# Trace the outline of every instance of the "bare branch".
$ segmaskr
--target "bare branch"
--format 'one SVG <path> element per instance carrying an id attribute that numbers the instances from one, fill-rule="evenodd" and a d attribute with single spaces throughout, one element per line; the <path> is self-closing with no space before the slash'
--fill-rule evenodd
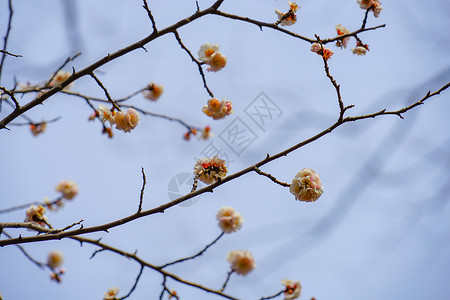
<path id="1" fill-rule="evenodd" d="M 16 245 L 19 249 L 25 256 L 28 259 L 34 264 L 41 269 L 44 269 L 46 265 L 45 263 L 40 262 L 36 260 L 29 254 L 27 252 L 21 245 Z M 9 238 L 11 238 L 11 235 L 10 235 L 4 231 L 0 231 L 0 235 L 3 234 L 7 236 Z"/>
<path id="2" fill-rule="evenodd" d="M 4 39 L 3 47 L 2 56 L 0 63 L 0 81 L 1 83 L 2 72 L 4 64 L 5 59 L 7 54 L 9 54 L 10 53 L 6 52 L 8 40 L 11 29 L 12 19 L 14 12 L 12 5 L 12 0 L 9 0 L 8 3 L 9 11 L 9 15 L 7 29 Z"/>
<path id="3" fill-rule="evenodd" d="M 219 290 L 222 292 L 224 291 L 229 281 L 231 276 L 234 272 L 234 270 L 232 269 L 228 272 L 227 277 L 221 289 Z"/>
<path id="4" fill-rule="evenodd" d="M 143 0 L 144 5 L 143 6 L 146 11 L 151 22 L 152 24 L 154 34 L 155 33 L 157 32 L 157 29 L 155 20 L 150 10 L 148 5 L 147 0 Z"/>
<path id="5" fill-rule="evenodd" d="M 113 107 L 119 111 L 121 110 L 116 103 L 112 98 L 109 93 L 105 86 L 103 84 L 93 72 L 89 74 L 96 82 L 104 92 L 106 97 L 108 100 L 113 106 Z"/>
<path id="6" fill-rule="evenodd" d="M 190 57 L 193 62 L 197 64 L 199 72 L 202 78 L 204 86 L 208 93 L 211 97 L 215 97 L 214 96 L 212 92 L 208 87 L 206 81 L 205 75 L 203 71 L 202 64 L 201 62 L 196 59 L 183 43 L 177 31 L 175 29 L 174 34 L 179 44 L 183 50 L 185 50 Z"/>
<path id="7" fill-rule="evenodd" d="M 260 175 L 266 176 L 274 182 L 282 186 L 286 187 L 290 187 L 290 184 L 278 181 L 274 176 L 268 173 L 266 173 L 262 171 L 257 167 L 254 167 L 254 171 Z"/>
<path id="8" fill-rule="evenodd" d="M 128 294 L 122 297 L 118 298 L 118 300 L 126 299 L 127 298 L 132 294 L 136 287 L 143 272 L 145 266 L 143 265 L 141 265 L 141 267 L 137 277 L 136 278 L 134 284 Z"/>
<path id="9" fill-rule="evenodd" d="M 145 186 L 147 182 L 146 181 L 146 176 L 144 170 L 144 168 L 141 168 L 141 169 L 143 180 L 142 186 L 140 194 L 140 199 L 138 209 L 138 213 L 142 211 L 142 209 L 143 199 Z"/>
<path id="10" fill-rule="evenodd" d="M 223 231 L 215 240 L 206 246 L 201 251 L 196 254 L 192 256 L 180 259 L 177 260 L 163 265 L 159 267 L 162 269 L 168 266 L 179 263 L 185 261 L 190 260 L 202 255 L 207 249 L 216 243 L 219 239 L 223 237 L 225 233 Z"/>

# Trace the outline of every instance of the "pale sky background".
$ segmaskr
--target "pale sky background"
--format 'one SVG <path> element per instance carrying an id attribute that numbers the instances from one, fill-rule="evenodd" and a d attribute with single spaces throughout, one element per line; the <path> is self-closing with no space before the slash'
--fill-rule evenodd
<path id="1" fill-rule="evenodd" d="M 282 290 L 281 279 L 300 280 L 303 287 L 301 299 L 411 299 L 450 299 L 450 173 L 450 100 L 449 90 L 404 115 L 405 119 L 389 116 L 344 125 L 331 134 L 261 169 L 288 183 L 304 167 L 315 169 L 320 175 L 326 191 L 316 203 L 297 202 L 288 190 L 257 174 L 247 174 L 186 205 L 100 233 L 87 235 L 130 252 L 137 250 L 142 258 L 154 264 L 161 264 L 196 253 L 220 234 L 214 215 L 223 206 L 232 206 L 244 216 L 244 225 L 239 232 L 227 235 L 198 259 L 166 268 L 177 275 L 213 288 L 220 288 L 230 267 L 225 257 L 230 250 L 247 249 L 255 256 L 257 268 L 245 277 L 233 276 L 225 292 L 242 299 L 258 299 Z M 217 97 L 233 101 L 234 114 L 222 121 L 212 121 L 200 109 L 209 99 L 195 65 L 177 43 L 173 35 L 167 35 L 146 46 L 147 51 L 137 50 L 100 68 L 97 74 L 114 98 L 124 97 L 152 82 L 162 83 L 166 89 L 157 103 L 151 102 L 138 95 L 129 102 L 147 110 L 180 118 L 196 126 L 211 125 L 216 137 L 209 141 L 183 141 L 184 128 L 174 122 L 142 116 L 140 125 L 129 134 L 117 131 L 112 141 L 102 134 L 100 123 L 86 121 L 92 111 L 81 99 L 63 95 L 56 95 L 26 114 L 36 121 L 63 117 L 35 139 L 26 127 L 10 126 L 11 131 L 0 131 L 0 208 L 56 197 L 55 186 L 62 179 L 73 179 L 79 184 L 80 194 L 60 211 L 47 213 L 52 226 L 60 228 L 83 219 L 85 226 L 102 224 L 134 213 L 137 208 L 141 184 L 141 166 L 147 174 L 144 208 L 149 209 L 168 201 L 168 184 L 177 174 L 191 173 L 195 160 L 211 141 L 230 158 L 229 170 L 231 174 L 314 135 L 331 125 L 337 117 L 338 107 L 334 89 L 325 75 L 321 58 L 309 51 L 310 45 L 273 30 L 214 16 L 208 16 L 179 29 L 180 36 L 194 55 L 204 42 L 218 43 L 229 62 L 221 72 L 206 74 L 209 86 Z M 329 44 L 335 54 L 329 62 L 332 74 L 340 85 L 344 103 L 356 105 L 347 115 L 368 114 L 384 108 L 394 110 L 414 102 L 450 80 L 449 35 L 450 7 L 446 1 L 385 1 L 380 18 L 369 17 L 368 26 L 387 24 L 385 28 L 359 35 L 372 50 L 363 58 Z M 44 81 L 71 55 L 80 51 L 82 55 L 69 65 L 79 70 L 101 58 L 148 35 L 152 27 L 140 0 L 33 1 L 14 0 L 15 12 L 8 50 L 24 56 L 20 59 L 6 58 L 1 85 L 11 89 L 14 80 L 33 83 Z M 139 270 L 139 264 L 112 253 L 99 253 L 93 260 L 88 259 L 97 248 L 66 240 L 23 245 L 34 258 L 44 261 L 49 250 L 59 249 L 64 252 L 66 274 L 61 285 L 50 281 L 48 273 L 31 264 L 15 246 L 0 248 L 0 290 L 5 300 L 42 299 L 101 299 L 107 288 L 118 285 L 121 297 L 130 289 Z M 335 36 L 335 24 L 342 24 L 352 30 L 360 27 L 365 12 L 353 1 L 301 1 L 297 24 L 286 29 L 311 38 L 317 33 L 323 38 Z M 276 22 L 275 8 L 287 11 L 288 1 L 225 1 L 220 10 L 269 22 Z M 195 12 L 195 1 L 148 1 L 160 30 Z M 257 137 L 239 156 L 220 139 L 220 133 L 237 120 L 245 123 Z M 281 110 L 262 129 L 245 114 L 262 92 Z M 159 273 L 146 269 L 131 299 L 159 299 L 162 279 Z M 177 290 L 182 299 L 222 299 L 169 280 L 168 286 Z M 90 77 L 76 81 L 73 90 L 91 96 L 105 97 Z M 0 33 L 5 34 L 8 13 L 6 0 L 0 2 Z M 0 222 L 23 221 L 25 210 L 0 215 Z M 199 1 L 200 8 L 204 9 L 214 1 Z M 10 108 L 4 103 L 0 117 L 4 117 Z M 27 95 L 20 103 L 31 100 Z"/>

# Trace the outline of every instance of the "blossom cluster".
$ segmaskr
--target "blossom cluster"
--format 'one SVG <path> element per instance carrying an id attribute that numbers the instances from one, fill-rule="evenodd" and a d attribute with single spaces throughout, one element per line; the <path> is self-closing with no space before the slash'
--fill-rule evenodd
<path id="1" fill-rule="evenodd" d="M 313 202 L 317 200 L 321 196 L 323 192 L 323 187 L 321 184 L 320 177 L 313 169 L 304 168 L 298 172 L 292 182 L 290 186 L 290 192 L 294 195 L 296 200 L 308 202 Z"/>
<path id="2" fill-rule="evenodd" d="M 230 233 L 238 231 L 242 226 L 243 222 L 243 218 L 241 214 L 240 213 L 235 211 L 234 208 L 230 207 L 222 207 L 218 212 L 216 216 L 216 218 L 219 222 L 219 226 L 222 230 L 222 231 L 226 233 Z"/>
<path id="3" fill-rule="evenodd" d="M 349 34 L 350 32 L 348 29 L 341 24 L 337 24 L 339 25 L 336 25 L 336 29 L 338 36 L 341 35 Z M 348 43 L 350 39 L 350 36 L 338 40 L 335 45 L 341 48 L 346 48 Z"/>
<path id="4" fill-rule="evenodd" d="M 326 60 L 328 60 L 334 53 L 331 49 L 325 48 L 320 44 L 316 42 L 311 45 L 311 51 L 320 55 Z"/>
<path id="5" fill-rule="evenodd" d="M 276 13 L 278 17 L 278 21 L 275 23 L 276 25 L 280 24 L 283 26 L 290 26 L 296 23 L 297 19 L 296 13 L 299 7 L 296 3 L 297 2 L 290 2 L 289 0 L 289 5 L 290 7 L 288 12 L 283 14 L 280 10 L 276 9 L 275 12 Z"/>
<path id="6" fill-rule="evenodd" d="M 115 125 L 117 130 L 121 130 L 125 132 L 129 132 L 137 126 L 140 122 L 140 116 L 136 110 L 132 108 L 128 108 L 126 112 L 120 111 L 116 111 L 108 109 L 105 105 L 99 105 L 98 110 L 98 115 L 102 122 L 108 121 L 111 125 Z M 112 135 L 109 136 L 112 137 Z"/>
<path id="7" fill-rule="evenodd" d="M 382 9 L 381 2 L 378 0 L 357 0 L 357 2 L 360 6 L 361 9 L 369 9 L 373 11 L 374 17 L 379 17 L 380 14 L 383 8 Z"/>
<path id="8" fill-rule="evenodd" d="M 229 252 L 227 256 L 227 260 L 231 265 L 231 269 L 237 273 L 241 275 L 245 275 L 252 271 L 256 266 L 255 260 L 254 259 L 251 253 L 247 250 L 234 250 L 230 252 Z"/>
<path id="9" fill-rule="evenodd" d="M 227 60 L 226 56 L 222 54 L 219 50 L 219 45 L 217 44 L 212 44 L 208 42 L 200 46 L 198 53 L 198 59 L 209 66 L 207 70 L 207 71 L 211 71 L 216 72 L 222 69 L 226 66 L 227 62 Z"/>
<path id="10" fill-rule="evenodd" d="M 26 211 L 26 217 L 24 221 L 25 222 L 29 222 L 35 225 L 39 226 L 44 227 L 48 224 L 48 220 L 47 216 L 43 215 L 46 213 L 46 209 L 42 206 L 40 205 L 36 207 L 35 205 L 31 205 Z"/>
<path id="11" fill-rule="evenodd" d="M 216 155 L 211 158 L 203 158 L 198 160 L 194 166 L 194 173 L 197 178 L 201 181 L 207 184 L 212 184 L 225 177 L 227 173 L 227 169 L 225 165 L 225 160 L 221 159 Z"/>
<path id="12" fill-rule="evenodd" d="M 369 52 L 369 48 L 367 44 L 362 44 L 362 43 L 358 41 L 356 46 L 355 48 L 351 48 L 352 53 L 360 56 L 365 55 L 368 50 Z"/>
<path id="13" fill-rule="evenodd" d="M 208 99 L 207 105 L 203 106 L 202 110 L 207 116 L 211 117 L 215 120 L 218 120 L 224 118 L 229 115 L 233 113 L 232 102 L 230 101 L 226 101 L 224 100 L 220 101 L 216 98 L 214 97 L 209 100 Z"/>
<path id="14" fill-rule="evenodd" d="M 147 86 L 147 87 L 143 92 L 144 97 L 147 99 L 154 101 L 158 100 L 159 98 L 162 94 L 164 90 L 164 88 L 162 85 L 154 83 L 152 83 Z"/>

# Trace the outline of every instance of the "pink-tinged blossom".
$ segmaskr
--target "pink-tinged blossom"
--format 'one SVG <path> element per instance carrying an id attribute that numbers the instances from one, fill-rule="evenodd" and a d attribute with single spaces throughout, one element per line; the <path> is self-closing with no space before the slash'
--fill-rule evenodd
<path id="1" fill-rule="evenodd" d="M 211 98 L 207 103 L 202 109 L 202 110 L 207 116 L 211 117 L 215 120 L 218 120 L 223 118 L 233 113 L 232 105 L 232 101 L 226 101 L 224 100 L 220 101 L 216 98 Z"/>
<path id="2" fill-rule="evenodd" d="M 103 300 L 115 300 L 118 294 L 119 290 L 119 288 L 117 287 L 111 287 L 104 293 L 104 297 Z"/>
<path id="3" fill-rule="evenodd" d="M 230 262 L 232 270 L 241 275 L 245 275 L 252 271 L 256 266 L 255 261 L 252 255 L 249 251 L 245 250 L 234 250 L 230 252 L 229 252 L 227 256 L 227 261 Z"/>
<path id="4" fill-rule="evenodd" d="M 164 90 L 164 88 L 162 85 L 154 83 L 152 83 L 148 85 L 148 86 L 143 92 L 144 97 L 147 99 L 155 101 L 159 99 L 162 94 Z"/>
<path id="5" fill-rule="evenodd" d="M 64 198 L 70 200 L 74 198 L 78 193 L 78 187 L 75 182 L 76 181 L 70 180 L 65 180 L 60 182 L 59 182 L 55 189 L 57 192 L 61 192 Z"/>
<path id="6" fill-rule="evenodd" d="M 114 125 L 115 123 L 117 129 L 119 130 L 123 130 L 125 132 L 129 132 L 137 126 L 140 122 L 140 117 L 138 113 L 135 109 L 129 107 L 126 113 L 122 111 L 116 112 L 115 116 L 114 117 Z"/>
<path id="7" fill-rule="evenodd" d="M 331 49 L 325 48 L 324 47 L 322 57 L 326 60 L 328 60 L 334 53 Z"/>
<path id="8" fill-rule="evenodd" d="M 203 62 L 207 63 L 212 57 L 215 53 L 219 52 L 219 46 L 218 44 L 214 44 L 214 45 L 208 42 L 200 46 L 198 53 L 198 59 Z"/>
<path id="9" fill-rule="evenodd" d="M 51 251 L 48 255 L 47 261 L 47 265 L 51 268 L 54 269 L 60 267 L 62 264 L 64 259 L 61 251 Z"/>
<path id="10" fill-rule="evenodd" d="M 211 158 L 203 158 L 198 160 L 194 166 L 194 173 L 199 180 L 207 184 L 212 184 L 225 177 L 227 173 L 227 169 L 225 165 L 225 160 L 221 159 L 216 155 Z"/>
<path id="11" fill-rule="evenodd" d="M 315 53 L 319 53 L 317 52 L 321 51 L 322 47 L 319 43 L 314 43 L 311 45 L 311 49 L 310 50 Z"/>
<path id="12" fill-rule="evenodd" d="M 321 196 L 323 192 L 323 187 L 321 184 L 320 177 L 313 169 L 304 168 L 298 172 L 292 182 L 290 186 L 290 192 L 294 195 L 296 200 L 308 202 L 313 202 L 317 200 Z"/>
<path id="13" fill-rule="evenodd" d="M 35 205 L 31 205 L 27 210 L 26 213 L 26 217 L 24 221 L 25 222 L 29 222 L 35 225 L 39 226 L 44 227 L 48 224 L 48 220 L 47 216 L 43 215 L 47 212 L 46 211 L 44 207 L 40 205 L 37 208 Z"/>
<path id="14" fill-rule="evenodd" d="M 47 128 L 47 122 L 43 121 L 45 122 L 43 122 L 36 124 L 30 124 L 30 129 L 34 137 L 44 132 Z"/>
<path id="15" fill-rule="evenodd" d="M 301 286 L 300 281 L 295 281 L 284 279 L 286 280 L 282 280 L 281 284 L 285 285 L 285 289 L 283 293 L 284 295 L 284 300 L 291 300 L 299 298 L 301 294 Z"/>
<path id="16" fill-rule="evenodd" d="M 340 24 L 338 25 L 336 25 L 336 30 L 338 35 L 342 35 L 349 34 L 350 32 L 347 28 Z M 336 42 L 336 46 L 343 48 L 346 48 L 350 39 L 350 37 L 346 37 Z"/>
<path id="17" fill-rule="evenodd" d="M 295 14 L 297 11 L 299 7 L 296 3 L 297 2 L 292 2 L 292 4 L 289 0 L 289 4 L 290 8 L 288 12 L 284 14 L 279 10 L 278 9 L 274 10 L 278 17 L 278 20 L 276 24 L 280 24 L 283 26 L 290 26 L 296 23 L 297 19 L 297 17 Z"/>
<path id="18" fill-rule="evenodd" d="M 238 231 L 242 226 L 243 222 L 243 218 L 240 213 L 235 211 L 234 208 L 230 207 L 222 207 L 218 212 L 216 216 L 216 218 L 219 222 L 219 226 L 222 230 L 222 231 L 226 233 L 230 233 Z"/>

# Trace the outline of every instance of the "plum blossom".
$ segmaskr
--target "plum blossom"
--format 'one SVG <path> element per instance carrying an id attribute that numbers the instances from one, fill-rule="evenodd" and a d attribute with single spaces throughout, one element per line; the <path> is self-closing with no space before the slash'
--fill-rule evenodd
<path id="1" fill-rule="evenodd" d="M 102 122 L 104 122 L 109 121 L 111 125 L 115 122 L 114 121 L 115 112 L 110 110 L 110 109 L 105 106 L 100 104 L 97 111 L 98 111 L 99 118 L 100 118 Z"/>
<path id="2" fill-rule="evenodd" d="M 199 180 L 207 184 L 212 184 L 225 177 L 227 173 L 227 169 L 225 165 L 225 160 L 221 159 L 216 155 L 211 158 L 204 158 L 197 160 L 197 161 L 194 167 L 194 173 Z"/>
<path id="3" fill-rule="evenodd" d="M 34 137 L 44 132 L 47 128 L 47 122 L 43 122 L 37 124 L 33 124 L 35 123 L 30 124 L 30 129 Z"/>
<path id="4" fill-rule="evenodd" d="M 60 267 L 62 264 L 64 259 L 61 251 L 51 251 L 48 255 L 47 261 L 47 265 L 51 268 L 54 269 Z"/>
<path id="5" fill-rule="evenodd" d="M 46 211 L 44 207 L 40 205 L 37 208 L 35 205 L 31 205 L 26 211 L 26 217 L 24 221 L 25 222 L 31 222 L 32 224 L 44 227 L 48 224 L 48 220 L 47 216 L 43 215 L 47 212 Z"/>
<path id="6" fill-rule="evenodd" d="M 63 197 L 66 199 L 70 200 L 74 198 L 78 193 L 78 187 L 75 182 L 76 181 L 70 180 L 66 180 L 59 182 L 55 189 L 57 192 L 61 192 Z"/>
<path id="7" fill-rule="evenodd" d="M 164 89 L 163 85 L 158 84 L 154 83 L 152 83 L 148 85 L 148 86 L 143 92 L 144 97 L 147 99 L 155 101 L 159 99 L 159 98 L 162 94 L 164 90 Z"/>
<path id="8" fill-rule="evenodd" d="M 331 49 L 325 48 L 320 44 L 316 42 L 311 45 L 311 51 L 320 55 L 326 60 L 328 60 L 334 53 Z"/>
<path id="9" fill-rule="evenodd" d="M 52 79 L 49 84 L 51 87 L 59 85 L 61 83 L 71 76 L 71 73 L 67 72 L 68 71 L 59 70 Z M 64 88 L 64 90 L 69 90 L 73 85 L 73 83 L 71 83 Z"/>
<path id="10" fill-rule="evenodd" d="M 207 68 L 207 72 L 208 71 L 216 72 L 222 69 L 226 66 L 227 60 L 226 56 L 219 52 L 217 52 L 213 54 L 210 59 L 207 63 L 210 66 Z"/>
<path id="11" fill-rule="evenodd" d="M 135 109 L 129 107 L 126 113 L 122 111 L 116 112 L 115 116 L 114 117 L 114 125 L 115 123 L 117 129 L 119 130 L 123 130 L 125 132 L 129 132 L 137 126 L 140 122 L 140 117 L 138 113 Z"/>
<path id="12" fill-rule="evenodd" d="M 104 293 L 104 297 L 103 300 L 113 300 L 117 299 L 116 297 L 119 291 L 119 288 L 117 287 L 111 287 Z"/>
<path id="13" fill-rule="evenodd" d="M 361 46 L 358 46 L 354 48 L 351 48 L 352 53 L 358 55 L 360 55 L 361 56 L 366 54 L 367 50 L 365 47 Z"/>
<path id="14" fill-rule="evenodd" d="M 230 252 L 229 252 L 227 256 L 227 261 L 231 263 L 231 269 L 237 273 L 241 275 L 245 275 L 252 271 L 256 266 L 255 261 L 251 253 L 247 250 L 234 250 Z"/>
<path id="15" fill-rule="evenodd" d="M 226 233 L 230 233 L 238 231 L 242 226 L 243 220 L 243 218 L 240 213 L 235 211 L 233 207 L 227 207 L 223 206 L 218 212 L 216 216 L 216 218 L 219 222 L 219 227 Z"/>
<path id="16" fill-rule="evenodd" d="M 284 300 L 290 300 L 299 298 L 301 293 L 301 286 L 300 281 L 295 281 L 285 279 L 280 282 L 284 285 L 285 285 L 285 289 L 283 293 L 284 295 Z"/>
<path id="17" fill-rule="evenodd" d="M 203 128 L 199 136 L 199 139 L 204 140 L 208 140 L 210 138 L 214 137 L 214 135 L 211 131 L 211 127 L 209 126 L 205 126 L 204 130 Z"/>
<path id="18" fill-rule="evenodd" d="M 209 100 L 208 99 L 207 105 L 203 106 L 202 110 L 207 116 L 211 117 L 215 120 L 218 120 L 223 118 L 233 113 L 232 105 L 232 101 L 226 101 L 224 100 L 220 101 L 216 98 L 214 97 Z"/>
<path id="19" fill-rule="evenodd" d="M 321 184 L 320 177 L 313 169 L 304 168 L 298 172 L 292 182 L 290 186 L 290 192 L 294 195 L 296 200 L 308 202 L 313 202 L 317 200 L 321 196 L 323 192 L 323 187 Z"/>
<path id="20" fill-rule="evenodd" d="M 206 63 L 211 59 L 214 54 L 219 52 L 219 46 L 218 44 L 214 44 L 214 45 L 208 42 L 201 46 L 198 52 L 198 56 L 199 60 Z"/>
<path id="21" fill-rule="evenodd" d="M 374 17 L 379 17 L 381 10 L 383 9 L 379 0 L 357 0 L 357 2 L 360 6 L 361 9 L 369 9 L 373 11 Z"/>
<path id="22" fill-rule="evenodd" d="M 350 32 L 347 28 L 340 24 L 339 24 L 337 25 L 336 26 L 336 30 L 338 35 L 342 35 L 349 34 Z M 350 39 L 350 37 L 346 37 L 336 42 L 336 46 L 340 47 L 341 48 L 346 48 L 348 43 Z"/>
<path id="23" fill-rule="evenodd" d="M 278 21 L 275 23 L 276 25 L 280 24 L 283 26 L 290 26 L 296 23 L 297 19 L 297 17 L 295 14 L 297 11 L 299 7 L 296 3 L 297 2 L 292 2 L 292 4 L 289 0 L 289 4 L 290 8 L 288 12 L 284 14 L 279 10 L 278 9 L 274 10 L 278 17 Z"/>

